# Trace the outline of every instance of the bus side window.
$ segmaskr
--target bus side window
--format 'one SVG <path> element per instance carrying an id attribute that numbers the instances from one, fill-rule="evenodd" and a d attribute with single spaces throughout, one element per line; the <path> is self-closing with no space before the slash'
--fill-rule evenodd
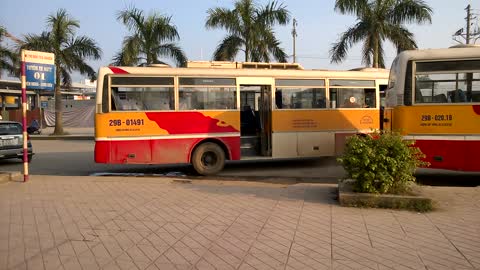
<path id="1" fill-rule="evenodd" d="M 277 90 L 275 93 L 275 101 L 276 109 L 282 109 L 283 105 L 282 107 L 282 92 L 281 90 Z"/>
<path id="2" fill-rule="evenodd" d="M 365 100 L 364 107 L 367 108 L 375 108 L 376 106 L 375 97 L 376 99 L 375 90 L 376 89 L 365 89 Z"/>
<path id="3" fill-rule="evenodd" d="M 448 102 L 447 98 L 445 94 L 441 93 L 442 94 L 438 94 L 434 96 L 433 97 L 433 102 L 436 103 L 446 103 Z"/>
<path id="4" fill-rule="evenodd" d="M 111 111 L 115 111 L 117 110 L 116 107 L 116 100 L 115 102 L 116 97 L 118 94 L 118 88 L 116 87 L 112 87 L 111 90 Z"/>
<path id="5" fill-rule="evenodd" d="M 463 90 L 459 88 L 460 89 L 449 91 L 448 92 L 448 97 L 450 102 L 455 103 L 459 103 L 466 102 L 466 96 Z"/>
<path id="6" fill-rule="evenodd" d="M 106 74 L 103 79 L 102 94 L 102 112 L 105 113 L 109 111 L 108 104 L 109 104 L 108 99 L 109 98 L 108 93 L 108 77 Z"/>
<path id="7" fill-rule="evenodd" d="M 415 103 L 424 103 L 424 100 L 423 95 L 418 86 L 416 82 L 415 87 Z"/>

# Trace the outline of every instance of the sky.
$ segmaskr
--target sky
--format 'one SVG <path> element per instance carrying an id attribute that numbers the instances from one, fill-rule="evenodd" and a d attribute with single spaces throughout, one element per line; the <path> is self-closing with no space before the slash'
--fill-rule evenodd
<path id="1" fill-rule="evenodd" d="M 27 34 L 39 34 L 46 29 L 46 18 L 61 8 L 66 9 L 69 15 L 80 22 L 80 27 L 77 31 L 77 35 L 84 35 L 94 39 L 103 51 L 101 61 L 87 61 L 95 70 L 112 62 L 112 56 L 121 49 L 122 40 L 128 33 L 126 27 L 115 19 L 117 12 L 132 6 L 142 10 L 147 14 L 154 11 L 164 15 L 171 16 L 181 38 L 177 43 L 184 51 L 189 60 L 211 60 L 216 47 L 226 34 L 223 29 L 208 30 L 204 27 L 208 8 L 220 7 L 233 8 L 234 0 L 178 0 L 174 1 L 158 0 L 84 0 L 80 1 L 60 0 L 35 1 L 31 0 L 2 0 L 0 6 L 0 24 L 15 36 L 20 38 Z M 280 0 L 290 12 L 291 17 L 298 21 L 296 44 L 297 62 L 307 69 L 348 69 L 361 67 L 361 46 L 355 46 L 350 49 L 346 60 L 340 64 L 331 64 L 329 51 L 340 35 L 356 22 L 356 17 L 349 15 L 343 15 L 334 11 L 334 0 Z M 424 0 L 433 10 L 432 24 L 416 25 L 406 25 L 414 34 L 419 48 L 444 48 L 457 44 L 452 38 L 453 33 L 466 25 L 466 5 L 471 4 L 473 13 L 480 13 L 480 5 L 479 1 L 459 0 Z M 277 36 L 288 55 L 293 55 L 292 22 L 287 26 L 275 26 Z M 397 54 L 391 45 L 385 47 L 385 59 L 388 67 Z M 84 77 L 77 74 L 72 77 L 77 83 Z M 258 5 L 265 5 L 269 1 L 257 0 Z M 162 59 L 169 63 L 174 63 L 167 59 Z"/>

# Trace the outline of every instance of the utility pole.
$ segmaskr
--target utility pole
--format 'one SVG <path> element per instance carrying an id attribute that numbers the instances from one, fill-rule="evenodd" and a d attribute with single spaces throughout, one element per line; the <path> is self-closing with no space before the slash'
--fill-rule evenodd
<path id="1" fill-rule="evenodd" d="M 467 13 L 466 20 L 466 29 L 465 27 L 461 28 L 455 32 L 452 36 L 452 39 L 460 44 L 475 44 L 476 42 L 480 37 L 480 33 L 479 29 L 478 18 L 479 14 L 475 12 L 472 12 L 471 5 L 468 5 L 465 9 Z"/>
<path id="2" fill-rule="evenodd" d="M 470 38 L 470 25 L 471 13 L 470 15 L 471 10 L 470 10 L 471 8 L 470 3 L 466 8 L 467 12 L 467 16 L 466 20 L 467 18 L 466 35 L 466 44 L 469 44 Z"/>
<path id="3" fill-rule="evenodd" d="M 293 40 L 293 63 L 296 63 L 296 38 L 297 34 L 296 27 L 298 24 L 295 18 L 293 18 L 293 28 L 292 32 Z"/>

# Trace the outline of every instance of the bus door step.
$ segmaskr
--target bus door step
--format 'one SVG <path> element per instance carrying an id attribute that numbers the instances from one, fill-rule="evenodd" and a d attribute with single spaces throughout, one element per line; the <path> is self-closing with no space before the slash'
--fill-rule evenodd
<path id="1" fill-rule="evenodd" d="M 259 141 L 258 137 L 254 136 L 242 136 L 241 139 L 241 156 L 257 156 L 258 154 L 258 150 L 257 152 L 258 147 L 258 143 Z"/>

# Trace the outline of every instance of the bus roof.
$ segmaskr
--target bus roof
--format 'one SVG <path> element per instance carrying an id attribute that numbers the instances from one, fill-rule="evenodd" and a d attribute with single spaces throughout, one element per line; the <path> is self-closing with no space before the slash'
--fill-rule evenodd
<path id="1" fill-rule="evenodd" d="M 433 61 L 471 59 L 480 59 L 480 46 L 476 45 L 458 45 L 450 48 L 434 49 L 428 49 L 410 50 L 404 51 L 397 55 L 392 64 L 391 71 L 390 82 L 394 81 L 395 83 L 389 83 L 388 89 L 395 88 L 394 93 L 390 92 L 390 93 L 395 95 L 387 95 L 387 98 L 392 98 L 387 102 L 391 104 L 397 104 L 398 100 L 404 99 L 403 98 L 405 83 L 405 75 L 407 68 L 407 63 L 410 61 Z"/>
<path id="2" fill-rule="evenodd" d="M 240 62 L 218 61 L 187 61 L 187 68 L 217 68 L 240 69 L 291 69 L 302 70 L 304 69 L 300 64 L 296 63 L 272 63 L 250 62 Z"/>
<path id="3" fill-rule="evenodd" d="M 436 49 L 409 50 L 401 52 L 397 57 L 403 61 L 416 60 L 427 60 L 431 59 L 433 60 L 450 59 L 454 59 L 471 58 L 480 57 L 480 46 L 476 45 L 467 46 L 463 45 L 464 46 L 454 46 L 450 48 Z"/>
<path id="4" fill-rule="evenodd" d="M 339 78 L 362 79 L 375 79 L 388 78 L 389 71 L 385 69 L 378 69 L 366 71 L 322 70 L 289 69 L 251 68 L 243 68 L 221 67 L 210 68 L 202 67 L 186 67 L 182 68 L 164 67 L 133 67 L 101 67 L 100 69 L 99 76 L 103 76 L 106 74 L 134 74 L 153 75 L 176 76 L 215 76 L 226 77 L 230 76 L 239 77 L 265 77 L 288 78 Z"/>

